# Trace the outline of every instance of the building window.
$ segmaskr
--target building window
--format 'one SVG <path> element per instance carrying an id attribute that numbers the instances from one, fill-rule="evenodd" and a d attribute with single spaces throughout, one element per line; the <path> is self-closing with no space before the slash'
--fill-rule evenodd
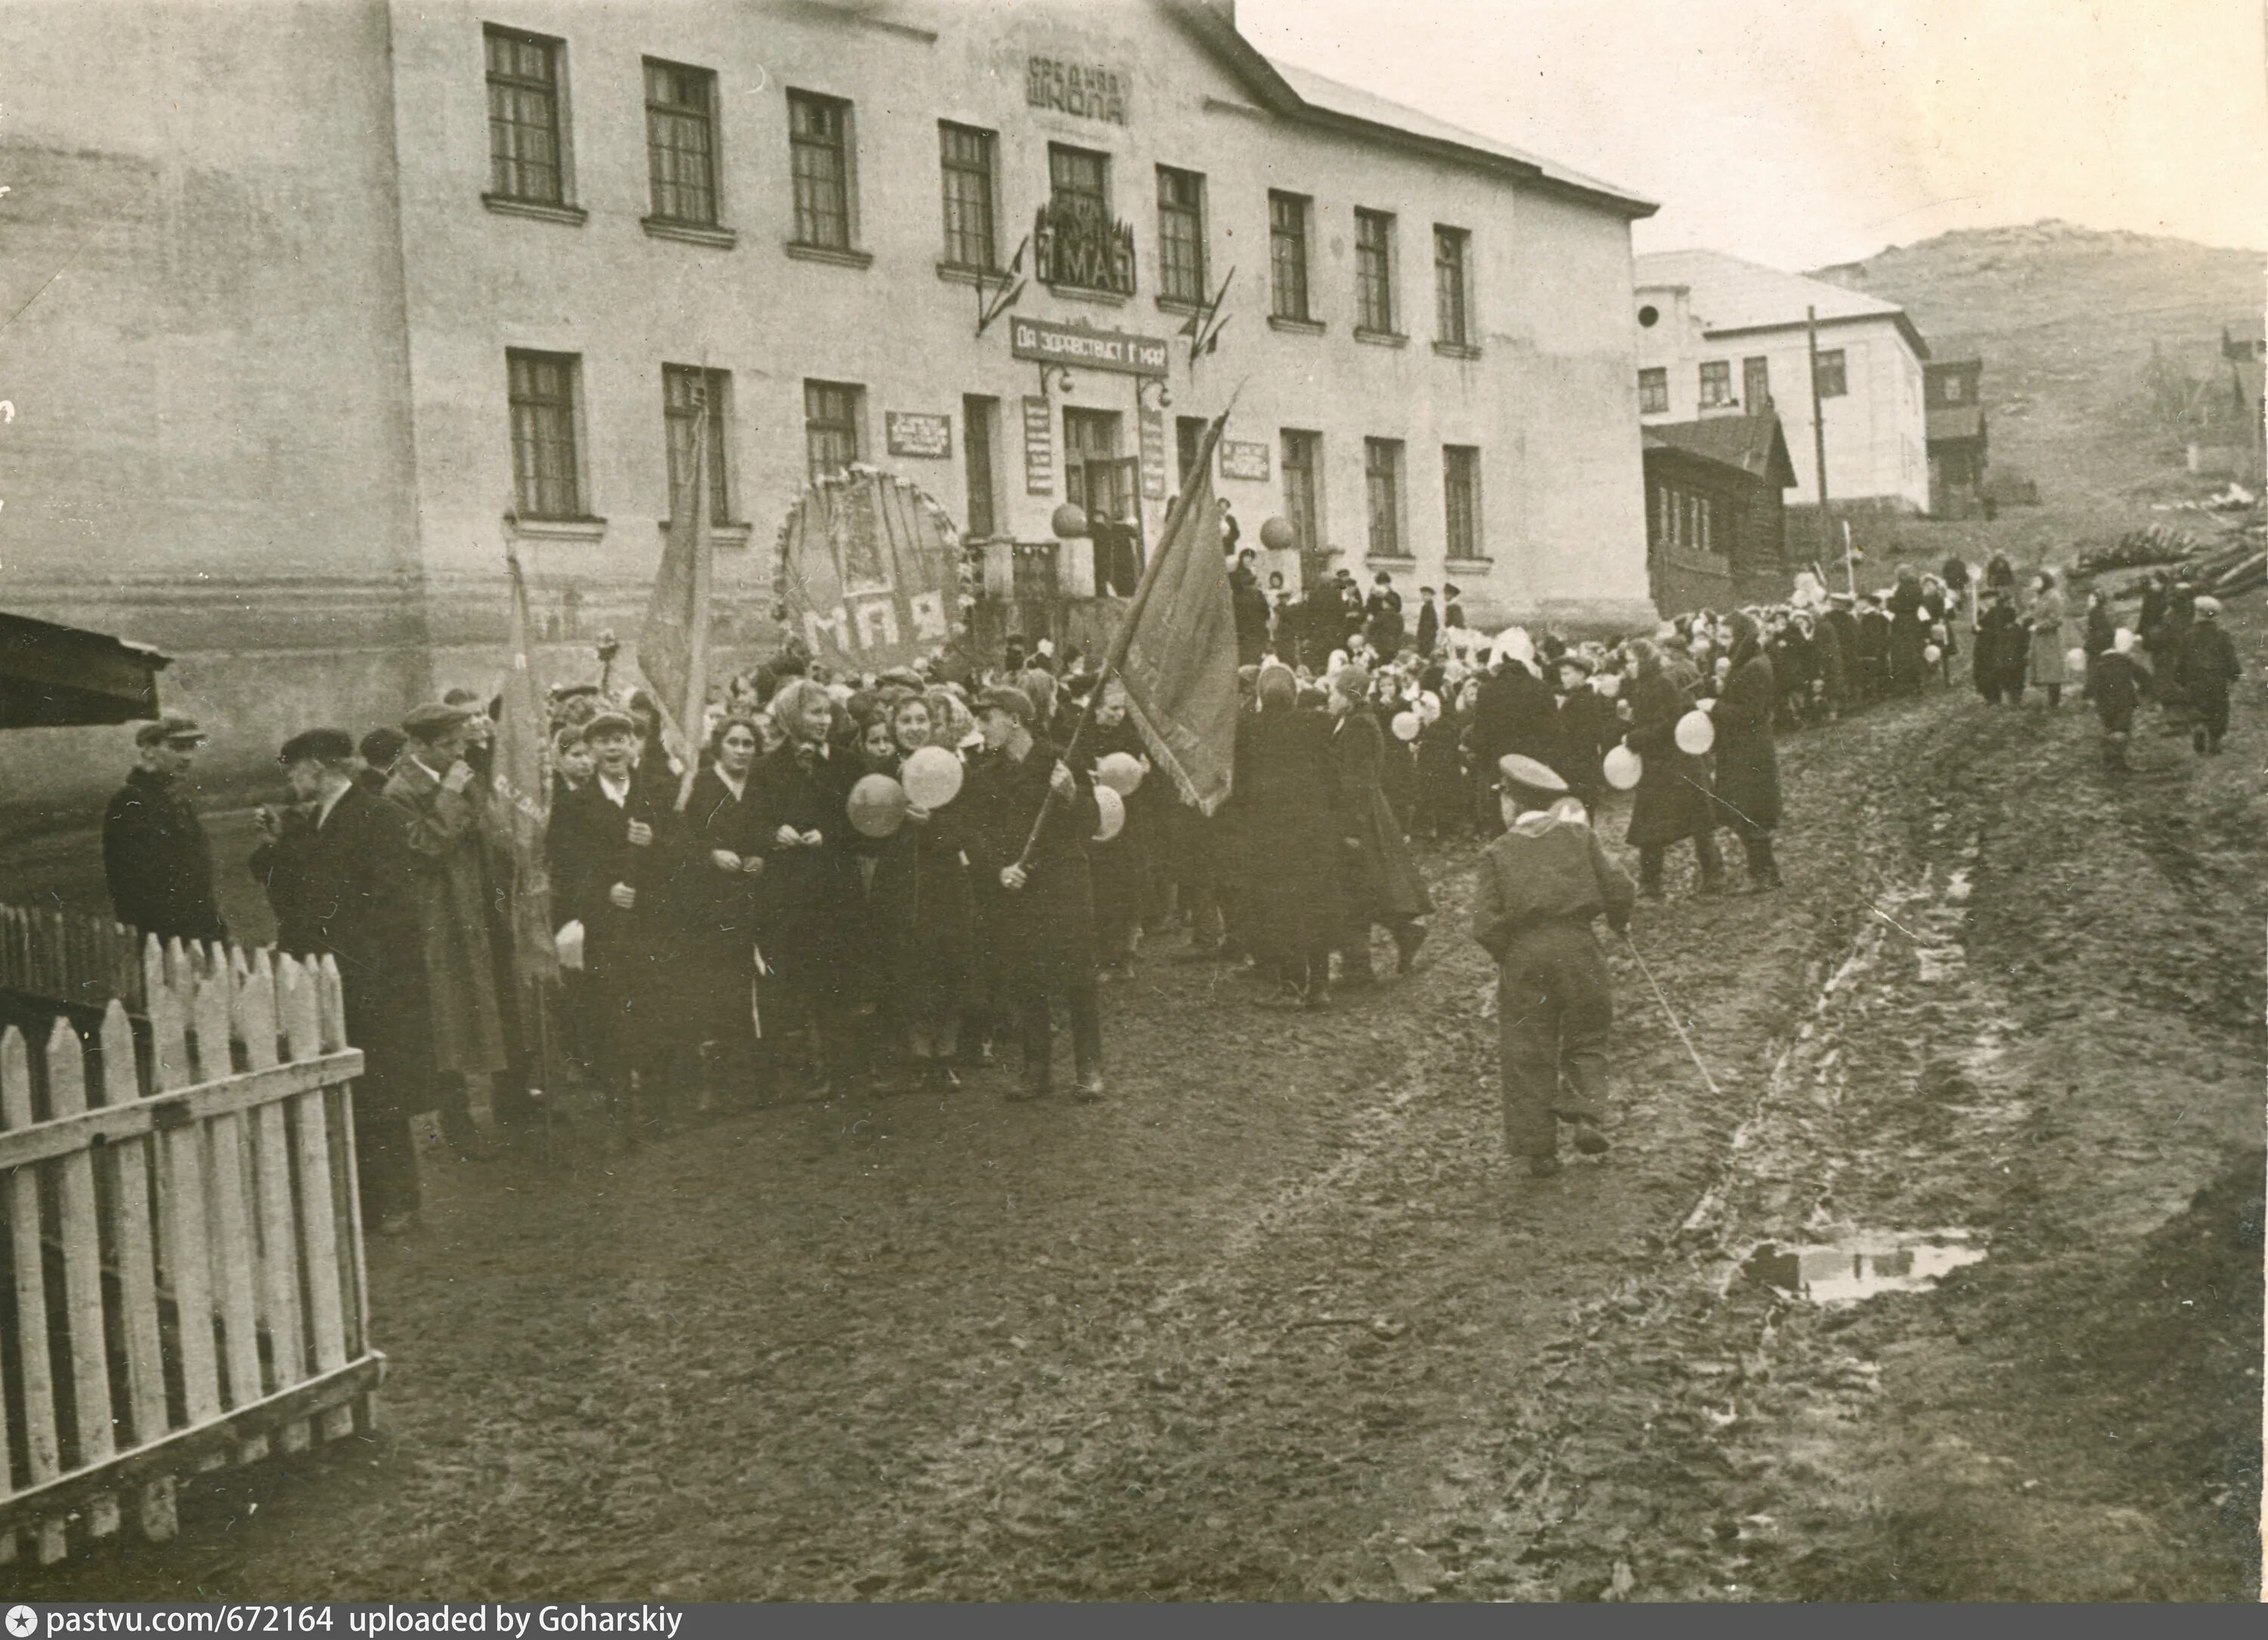
<path id="1" fill-rule="evenodd" d="M 1403 446 L 1400 440 L 1373 438 L 1365 440 L 1369 556 L 1375 558 L 1399 558 L 1404 556 L 1401 532 L 1402 480 Z"/>
<path id="2" fill-rule="evenodd" d="M 1176 419 L 1176 453 L 1178 482 L 1180 488 L 1186 489 L 1195 473 L 1207 422 L 1203 417 L 1181 417 Z"/>
<path id="3" fill-rule="evenodd" d="M 1160 296 L 1169 300 L 1202 304 L 1207 295 L 1204 214 L 1204 177 L 1199 174 L 1161 166 L 1157 168 L 1160 231 Z"/>
<path id="4" fill-rule="evenodd" d="M 518 506 L 522 517 L 549 520 L 574 519 L 585 515 L 580 488 L 576 398 L 579 361 L 576 356 L 508 351 L 509 397 Z"/>
<path id="5" fill-rule="evenodd" d="M 1668 373 L 1666 367 L 1646 367 L 1638 372 L 1638 389 L 1641 414 L 1666 413 L 1669 408 Z"/>
<path id="6" fill-rule="evenodd" d="M 1392 290 L 1392 240 L 1394 218 L 1390 213 L 1359 209 L 1355 212 L 1359 327 L 1369 330 L 1391 334 L 1396 328 Z"/>
<path id="7" fill-rule="evenodd" d="M 1308 223 L 1311 202 L 1305 196 L 1271 191 L 1269 196 L 1270 229 L 1271 310 L 1274 317 L 1305 321 L 1310 320 L 1308 296 Z"/>
<path id="8" fill-rule="evenodd" d="M 859 459 L 859 409 L 863 390 L 858 386 L 807 380 L 804 384 L 807 455 L 810 476 L 814 479 L 837 474 Z"/>
<path id="9" fill-rule="evenodd" d="M 1942 401 L 1948 404 L 1957 404 L 1962 402 L 1964 385 L 1960 377 L 1948 376 L 1942 379 Z"/>
<path id="10" fill-rule="evenodd" d="M 1845 395 L 1847 392 L 1847 375 L 1845 351 L 1839 349 L 1818 351 L 1815 376 L 1818 395 L 1822 398 Z"/>
<path id="11" fill-rule="evenodd" d="M 990 396 L 965 395 L 962 400 L 963 444 L 966 495 L 966 536 L 973 539 L 989 538 L 999 534 L 994 459 L 999 401 Z"/>
<path id="12" fill-rule="evenodd" d="M 944 232 L 944 261 L 955 267 L 988 270 L 998 267 L 995 196 L 995 133 L 940 121 L 939 129 Z"/>
<path id="13" fill-rule="evenodd" d="M 718 221 L 715 138 L 715 75 L 710 71 L 647 59 L 644 63 L 652 213 L 657 218 L 711 227 Z"/>
<path id="14" fill-rule="evenodd" d="M 729 373 L 691 366 L 665 365 L 663 368 L 668 515 L 674 519 L 694 461 L 696 433 L 706 417 L 706 464 L 710 517 L 712 522 L 731 520 L 725 451 L 727 403 L 730 389 Z"/>
<path id="15" fill-rule="evenodd" d="M 1745 358 L 1743 362 L 1743 393 L 1747 408 L 1751 414 L 1760 415 L 1768 413 L 1772 407 L 1768 357 L 1756 356 Z"/>
<path id="16" fill-rule="evenodd" d="M 1285 521 L 1292 530 L 1297 548 L 1304 558 L 1323 550 L 1320 511 L 1321 434 L 1312 431 L 1285 429 L 1279 437 Z"/>
<path id="17" fill-rule="evenodd" d="M 1433 233 L 1437 302 L 1437 340 L 1454 346 L 1470 346 L 1469 272 L 1469 234 L 1464 230 L 1437 225 Z"/>
<path id="18" fill-rule="evenodd" d="M 563 137 L 560 117 L 559 72 L 563 47 L 557 41 L 490 28 L 485 31 L 488 100 L 491 144 L 491 190 L 495 196 L 515 201 L 556 205 L 566 203 Z"/>
<path id="19" fill-rule="evenodd" d="M 1035 232 L 1035 264 L 1041 278 L 1051 284 L 1131 296 L 1135 287 L 1134 244 L 1130 227 L 1116 223 L 1110 215 L 1108 154 L 1061 144 L 1049 145 L 1050 194 L 1049 203 L 1040 211 Z"/>
<path id="20" fill-rule="evenodd" d="M 1101 152 L 1054 144 L 1049 144 L 1050 198 L 1059 212 L 1093 218 L 1108 218 L 1108 156 Z"/>
<path id="21" fill-rule="evenodd" d="M 849 105 L 840 100 L 799 92 L 789 92 L 795 243 L 815 247 L 844 250 L 851 248 Z"/>
<path id="22" fill-rule="evenodd" d="M 1699 366 L 1699 407 L 1704 410 L 1727 405 L 1732 399 L 1730 361 L 1704 361 Z"/>
<path id="23" fill-rule="evenodd" d="M 1479 518 L 1479 451 L 1474 447 L 1444 446 L 1443 462 L 1447 557 L 1452 560 L 1476 559 L 1481 556 Z"/>

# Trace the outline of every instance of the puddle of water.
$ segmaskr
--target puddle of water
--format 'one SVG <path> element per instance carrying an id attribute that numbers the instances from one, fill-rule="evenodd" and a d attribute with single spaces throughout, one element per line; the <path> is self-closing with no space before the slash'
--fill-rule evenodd
<path id="1" fill-rule="evenodd" d="M 1926 1290 L 1951 1270 L 1984 1260 L 1986 1249 L 1971 1244 L 1966 1231 L 1943 1230 L 1919 1233 L 1856 1232 L 1836 1242 L 1785 1248 L 1768 1242 L 1756 1248 L 1741 1267 L 1747 1277 L 1822 1305 L 1849 1304 L 1883 1292 Z"/>

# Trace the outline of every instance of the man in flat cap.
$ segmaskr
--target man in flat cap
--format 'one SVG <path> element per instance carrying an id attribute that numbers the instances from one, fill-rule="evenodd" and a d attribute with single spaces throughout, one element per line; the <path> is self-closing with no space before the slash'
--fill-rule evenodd
<path id="1" fill-rule="evenodd" d="M 206 738 L 195 720 L 170 713 L 136 731 L 137 764 L 106 809 L 102 835 L 106 877 L 117 920 L 150 935 L 210 942 L 225 941 L 228 933 L 217 905 L 210 841 L 187 796 L 188 773 Z"/>
<path id="2" fill-rule="evenodd" d="M 432 1030 L 422 928 L 411 883 L 417 868 L 406 839 L 409 813 L 364 789 L 354 778 L 356 744 L 344 730 L 316 728 L 286 741 L 279 755 L 296 796 L 306 807 L 307 830 L 296 860 L 302 875 L 310 956 L 333 958 L 340 972 L 347 1038 L 364 1054 L 364 1072 L 354 1087 L 353 1109 L 357 1175 L 364 1221 L 383 1235 L 404 1230 L 419 1207 L 420 1194 L 410 1127 L 412 1115 L 432 1106 Z"/>
<path id="3" fill-rule="evenodd" d="M 401 725 L 409 742 L 386 787 L 385 798 L 409 813 L 405 838 L 412 859 L 411 894 L 418 916 L 429 997 L 437 1083 L 445 1134 L 460 1150 L 477 1148 L 482 1137 L 473 1121 L 468 1078 L 490 1078 L 508 1066 L 507 1043 L 488 922 L 489 882 L 479 818 L 482 795 L 468 757 L 469 711 L 434 702 L 414 710 Z"/>
<path id="4" fill-rule="evenodd" d="M 1020 1098 L 1042 1097 L 1051 1090 L 1051 995 L 1065 1000 L 1073 1039 L 1077 1098 L 1088 1102 L 1102 1097 L 1102 1043 L 1096 978 L 1097 953 L 1092 877 L 1086 846 L 1101 824 L 1091 779 L 1065 764 L 1054 746 L 1034 734 L 1032 698 L 1020 688 L 995 685 L 978 697 L 976 715 L 988 750 L 965 794 L 976 822 L 968 851 L 972 864 L 998 892 L 989 899 L 1010 1008 L 1019 1022 L 1024 1058 Z"/>
<path id="5" fill-rule="evenodd" d="M 1500 1075 L 1507 1146 L 1539 1178 L 1559 1172 L 1557 1124 L 1570 1123 L 1578 1150 L 1602 1154 L 1609 1146 L 1597 1126 L 1603 1118 L 1607 1078 L 1606 1045 L 1613 1012 L 1611 982 L 1591 923 L 1602 913 L 1617 931 L 1626 930 L 1637 892 L 1629 876 L 1609 860 L 1561 777 L 1548 765 L 1521 755 L 1500 758 L 1498 789 L 1506 831 L 1488 846 L 1481 859 L 1471 926 L 1474 937 L 1499 964 Z"/>

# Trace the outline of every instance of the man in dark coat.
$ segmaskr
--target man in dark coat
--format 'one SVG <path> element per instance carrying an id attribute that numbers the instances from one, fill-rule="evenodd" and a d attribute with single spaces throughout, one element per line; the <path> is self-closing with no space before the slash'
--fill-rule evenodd
<path id="1" fill-rule="evenodd" d="M 1465 614 L 1462 602 L 1462 589 L 1452 584 L 1447 584 L 1443 590 L 1445 605 L 1442 618 L 1444 628 L 1450 630 L 1464 630 L 1467 624 Z"/>
<path id="2" fill-rule="evenodd" d="M 1381 570 L 1374 576 L 1373 587 L 1364 606 L 1364 632 L 1381 661 L 1392 661 L 1402 648 L 1405 633 L 1401 595 L 1392 587 L 1388 573 Z"/>
<path id="3" fill-rule="evenodd" d="M 2094 654 L 2088 664 L 2085 694 L 2094 705 L 2104 731 L 2104 755 L 2107 766 L 2121 772 L 2128 768 L 2127 753 L 2135 713 L 2149 675 L 2132 631 L 2116 631 L 2110 646 Z"/>
<path id="4" fill-rule="evenodd" d="M 1617 932 L 1627 930 L 1635 900 L 1631 880 L 1608 856 L 1559 777 L 1546 765 L 1514 755 L 1499 765 L 1506 830 L 1484 852 L 1479 867 L 1470 931 L 1499 965 L 1500 1074 L 1507 1148 L 1539 1178 L 1558 1172 L 1557 1123 L 1570 1123 L 1577 1149 L 1595 1156 L 1609 1149 L 1600 1129 L 1607 1089 L 1607 1042 L 1613 1015 L 1611 981 L 1590 924 L 1602 914 Z"/>
<path id="5" fill-rule="evenodd" d="M 1250 832 L 1264 842 L 1268 858 L 1246 885 L 1242 927 L 1263 980 L 1273 981 L 1281 1000 L 1316 1009 L 1328 1005 L 1329 952 L 1341 927 L 1338 838 L 1333 826 L 1330 724 L 1322 713 L 1298 707 L 1294 676 L 1283 667 L 1264 667 L 1257 682 L 1259 711 L 1240 715 L 1237 727 L 1233 788 Z"/>
<path id="6" fill-rule="evenodd" d="M 1861 606 L 1857 615 L 1858 634 L 1856 648 L 1859 676 L 1859 694 L 1861 703 L 1872 703 L 1885 698 L 1890 684 L 1894 622 L 1880 596 L 1869 597 Z"/>
<path id="7" fill-rule="evenodd" d="M 1101 1030 L 1095 979 L 1096 952 L 1092 880 L 1085 846 L 1101 823 L 1091 781 L 1065 764 L 1054 746 L 1032 734 L 1033 703 L 1020 689 L 996 685 L 978 697 L 978 724 L 991 756 L 972 777 L 961 800 L 972 806 L 969 857 L 973 868 L 997 882 L 1002 892 L 993 905 L 1011 1007 L 1019 1022 L 1023 1048 L 1023 1084 L 1011 1097 L 1038 1098 L 1051 1091 L 1051 995 L 1064 997 L 1071 1027 L 1079 1099 L 1089 1103 L 1103 1094 Z"/>
<path id="8" fill-rule="evenodd" d="M 1507 652 L 1496 654 L 1494 669 L 1482 684 L 1475 701 L 1473 746 L 1481 769 L 1493 769 L 1504 756 L 1524 756 L 1557 769 L 1558 761 L 1565 756 L 1555 693 L 1519 655 Z"/>
<path id="9" fill-rule="evenodd" d="M 2242 670 L 2234 646 L 2220 620 L 2222 607 L 2217 597 L 2197 596 L 2193 605 L 2194 620 L 2184 635 L 2176 659 L 2176 676 L 2191 712 L 2192 747 L 2198 755 L 2219 754 L 2229 721 L 2229 691 Z"/>
<path id="10" fill-rule="evenodd" d="M 340 974 L 347 1040 L 364 1054 L 364 1068 L 352 1092 L 357 1171 L 364 1220 L 381 1233 L 395 1233 L 416 1213 L 421 1197 L 409 1119 L 433 1104 L 432 1047 L 422 927 L 410 880 L 416 867 L 405 838 L 409 814 L 364 789 L 350 772 L 355 745 L 344 730 L 325 728 L 305 732 L 284 744 L 280 756 L 297 795 L 308 805 L 306 846 L 300 857 L 305 879 L 309 955 L 334 958 Z"/>
<path id="11" fill-rule="evenodd" d="M 2004 696 L 2019 705 L 2024 690 L 2029 656 L 2029 636 L 2016 611 L 2011 590 L 2004 587 L 1992 587 L 1975 634 L 1972 673 L 1976 687 L 1987 705 L 1999 705 Z"/>
<path id="12" fill-rule="evenodd" d="M 658 979 L 669 931 L 662 901 L 674 867 L 676 782 L 659 763 L 641 770 L 631 766 L 637 725 L 625 713 L 603 710 L 583 727 L 595 765 L 592 779 L 555 805 L 545 844 L 552 874 L 554 920 L 584 924 L 585 985 L 593 1022 L 591 1045 L 594 1069 L 609 1097 L 620 1100 L 630 1092 L 633 1076 L 649 1096 L 659 1087 L 669 1031 L 659 1015 L 666 1004 Z"/>
<path id="13" fill-rule="evenodd" d="M 1762 891 L 1780 886 L 1780 876 L 1772 851 L 1771 838 L 1781 811 L 1772 725 L 1777 690 L 1771 662 L 1761 646 L 1758 623 L 1743 611 L 1730 617 L 1734 638 L 1729 673 L 1711 712 L 1716 732 L 1713 795 L 1722 821 L 1740 839 L 1746 853 L 1751 891 Z"/>
<path id="14" fill-rule="evenodd" d="M 1329 681 L 1330 712 L 1336 720 L 1330 739 L 1332 818 L 1342 846 L 1344 917 L 1338 942 L 1343 983 L 1358 989 L 1374 981 L 1369 952 L 1370 931 L 1374 924 L 1387 927 L 1397 949 L 1397 970 L 1407 972 L 1427 933 L 1422 920 L 1432 908 L 1430 894 L 1418 873 L 1383 791 L 1384 738 L 1376 714 L 1366 706 L 1370 681 L 1362 667 L 1346 666 Z"/>
<path id="15" fill-rule="evenodd" d="M 1431 659 L 1436 646 L 1440 627 L 1440 611 L 1436 609 L 1434 590 L 1430 587 L 1420 587 L 1421 606 L 1415 624 L 1415 646 L 1421 658 Z"/>
<path id="16" fill-rule="evenodd" d="M 136 730 L 137 763 L 107 809 L 101 831 L 105 874 L 117 921 L 162 940 L 225 941 L 229 935 L 217 905 L 210 841 L 186 794 L 187 777 L 206 738 L 195 720 L 171 714 Z"/>
<path id="17" fill-rule="evenodd" d="M 1270 611 L 1267 598 L 1252 567 L 1252 554 L 1248 550 L 1241 554 L 1229 575 L 1239 665 L 1256 665 L 1266 653 Z"/>
<path id="18" fill-rule="evenodd" d="M 1558 691 L 1559 752 L 1545 765 L 1561 774 L 1571 794 L 1589 810 L 1594 810 L 1602 790 L 1603 754 L 1621 737 L 1613 704 L 1591 683 L 1591 666 L 1580 656 L 1570 652 L 1560 656 L 1555 663 Z"/>
<path id="19" fill-rule="evenodd" d="M 1821 617 L 1815 632 L 1821 706 L 1830 722 L 1835 720 L 1852 705 L 1856 676 L 1859 628 L 1849 593 L 1830 594 L 1828 610 Z"/>

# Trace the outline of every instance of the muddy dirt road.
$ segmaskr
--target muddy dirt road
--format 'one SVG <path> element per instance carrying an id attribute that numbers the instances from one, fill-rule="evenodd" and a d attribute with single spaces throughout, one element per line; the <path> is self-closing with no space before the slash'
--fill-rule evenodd
<path id="1" fill-rule="evenodd" d="M 236 1473 L 186 1503 L 180 1541 L 102 1553 L 47 1575 L 51 1592 L 171 1597 L 1163 1598 L 2250 1598 L 2258 1589 L 2263 809 L 2260 619 L 2238 613 L 2248 672 L 2228 755 L 2198 764 L 2180 741 L 2140 735 L 2132 775 L 2100 771 L 2091 715 L 1988 710 L 1952 691 L 1786 741 L 1786 892 L 1641 909 L 1638 948 L 1686 1020 L 1719 1091 L 1703 1084 L 1627 953 L 1619 952 L 1615 1153 L 1546 1182 L 1515 1176 L 1500 1153 L 1483 957 L 1461 935 L 1463 860 L 1432 859 L 1447 905 L 1429 968 L 1314 1020 L 1255 1008 L 1248 979 L 1154 954 L 1106 1001 L 1115 1083 L 1106 1104 L 1006 1105 L 997 1075 L 956 1094 L 737 1114 L 621 1156 L 576 1135 L 556 1175 L 515 1159 L 440 1169 L 427 1230 L 372 1252 L 376 1335 L 393 1358 L 382 1435 L 313 1460 Z M 1898 1281 L 1969 1257 L 1932 1289 L 1822 1304 L 1851 1274 Z"/>

